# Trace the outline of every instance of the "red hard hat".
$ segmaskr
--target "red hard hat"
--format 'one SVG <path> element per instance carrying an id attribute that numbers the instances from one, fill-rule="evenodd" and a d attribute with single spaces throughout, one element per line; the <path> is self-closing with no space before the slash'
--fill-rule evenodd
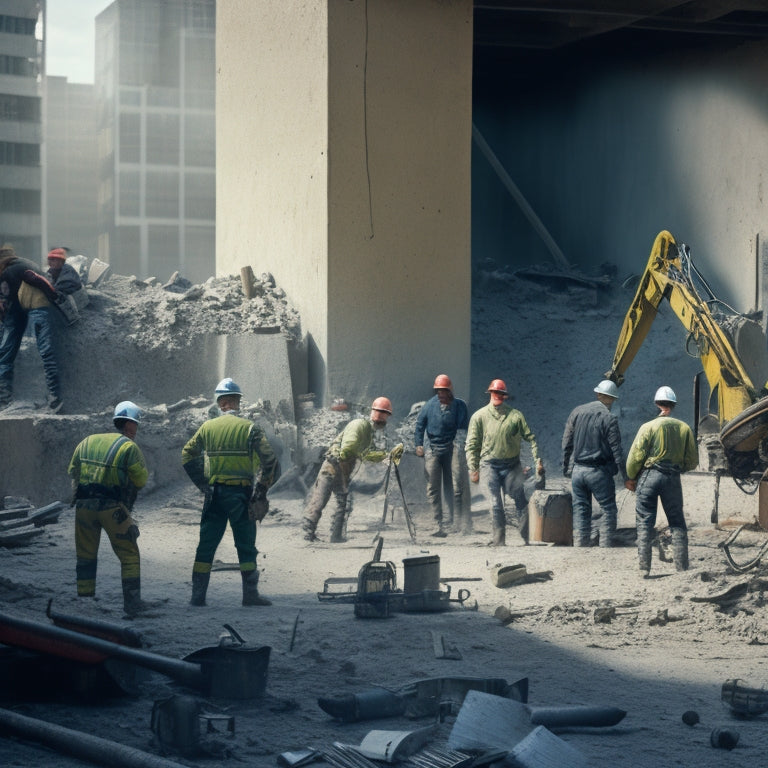
<path id="1" fill-rule="evenodd" d="M 389 399 L 385 397 L 381 396 L 376 398 L 373 402 L 371 406 L 372 410 L 380 411 L 392 414 L 392 405 Z"/>
<path id="2" fill-rule="evenodd" d="M 488 393 L 492 392 L 496 392 L 504 395 L 508 395 L 506 385 L 504 381 L 500 379 L 494 379 L 489 385 L 487 391 Z"/>
<path id="3" fill-rule="evenodd" d="M 48 254 L 48 258 L 54 258 L 64 260 L 66 260 L 66 251 L 62 248 L 53 248 Z"/>
<path id="4" fill-rule="evenodd" d="M 445 389 L 452 390 L 453 388 L 451 380 L 447 375 L 443 374 L 439 374 L 435 379 L 433 387 L 435 389 Z"/>

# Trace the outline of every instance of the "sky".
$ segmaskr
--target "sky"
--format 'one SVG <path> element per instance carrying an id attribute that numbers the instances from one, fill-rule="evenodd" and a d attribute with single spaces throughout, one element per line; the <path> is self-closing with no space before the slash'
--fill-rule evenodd
<path id="1" fill-rule="evenodd" d="M 94 83 L 94 36 L 96 15 L 110 5 L 112 0 L 47 0 L 47 45 L 46 50 L 48 75 L 63 76 L 76 83 Z"/>

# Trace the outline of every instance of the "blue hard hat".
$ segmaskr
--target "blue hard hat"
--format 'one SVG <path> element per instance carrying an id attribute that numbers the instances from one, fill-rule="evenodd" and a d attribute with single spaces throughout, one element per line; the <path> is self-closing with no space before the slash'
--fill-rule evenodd
<path id="1" fill-rule="evenodd" d="M 120 419 L 124 419 L 132 421 L 138 424 L 141 418 L 141 409 L 134 403 L 130 401 L 123 401 L 118 403 L 114 411 L 113 420 Z"/>
<path id="2" fill-rule="evenodd" d="M 226 395 L 232 395 L 242 397 L 242 393 L 240 387 L 232 380 L 234 379 L 228 377 L 221 380 L 218 384 L 215 390 L 215 398 L 218 402 L 219 398 Z"/>

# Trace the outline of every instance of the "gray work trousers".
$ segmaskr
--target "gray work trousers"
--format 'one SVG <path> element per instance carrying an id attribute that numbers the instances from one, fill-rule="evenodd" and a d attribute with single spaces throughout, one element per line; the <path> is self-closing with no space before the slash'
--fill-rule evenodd
<path id="1" fill-rule="evenodd" d="M 325 459 L 322 465 L 315 482 L 305 504 L 304 517 L 309 523 L 314 531 L 327 504 L 332 494 L 335 496 L 335 509 L 332 521 L 332 531 L 341 534 L 346 518 L 350 478 L 355 465 L 355 461 L 340 461 Z"/>
<path id="2" fill-rule="evenodd" d="M 450 450 L 438 453 L 428 449 L 425 458 L 426 493 L 435 523 L 440 527 L 453 524 L 456 529 L 466 533 L 471 531 L 471 496 L 465 451 L 452 445 Z"/>
<path id="3" fill-rule="evenodd" d="M 490 505 L 493 530 L 506 530 L 506 517 L 502 492 L 514 500 L 516 508 L 518 529 L 521 536 L 527 543 L 528 539 L 528 518 L 527 501 L 524 485 L 525 477 L 519 459 L 502 460 L 498 458 L 480 463 L 480 477 L 484 493 Z"/>

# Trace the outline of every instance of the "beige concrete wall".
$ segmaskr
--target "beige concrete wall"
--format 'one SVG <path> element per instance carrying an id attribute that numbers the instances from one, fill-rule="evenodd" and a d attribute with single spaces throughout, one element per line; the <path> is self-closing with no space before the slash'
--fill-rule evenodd
<path id="1" fill-rule="evenodd" d="M 454 379 L 458 395 L 469 388 L 470 348 L 470 209 L 472 0 L 282 1 L 253 3 L 234 0 L 217 4 L 217 272 L 230 272 L 249 262 L 257 272 L 271 270 L 302 315 L 303 324 L 317 348 L 312 387 L 321 389 L 327 375 L 327 394 L 365 403 L 378 393 L 388 393 L 402 415 L 413 401 L 429 396 L 434 374 L 447 371 Z"/>
<path id="2" fill-rule="evenodd" d="M 327 142 L 327 3 L 323 0 L 224 0 L 217 3 L 216 76 L 217 151 L 216 274 L 237 273 L 243 265 L 251 265 L 256 273 L 271 271 L 302 315 L 303 331 L 311 333 L 314 344 L 325 354 L 327 339 Z"/>

